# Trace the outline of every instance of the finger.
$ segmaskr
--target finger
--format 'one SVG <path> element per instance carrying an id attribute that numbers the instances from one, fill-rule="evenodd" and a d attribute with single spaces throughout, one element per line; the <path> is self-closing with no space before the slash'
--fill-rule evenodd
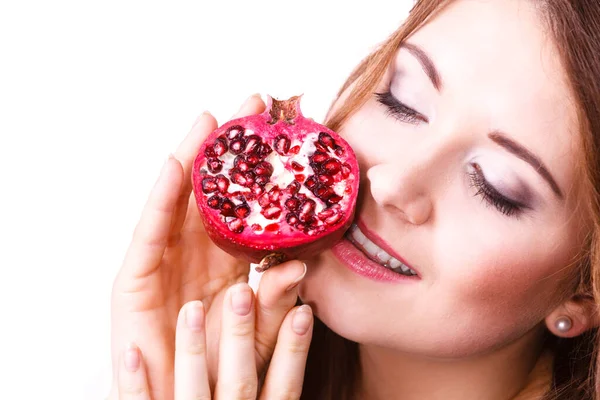
<path id="1" fill-rule="evenodd" d="M 297 287 L 306 273 L 306 264 L 296 260 L 277 265 L 277 268 L 270 268 L 262 275 L 257 292 L 256 323 L 255 344 L 257 360 L 257 370 L 261 371 L 273 354 L 280 327 L 286 315 L 296 304 L 298 295 Z"/>
<path id="2" fill-rule="evenodd" d="M 175 361 L 175 400 L 207 400 L 211 399 L 209 386 L 206 353 L 205 318 L 205 314 L 203 305 L 201 301 L 194 301 L 188 303 L 181 309 L 177 323 Z"/>
<path id="3" fill-rule="evenodd" d="M 221 339 L 219 349 L 218 378 L 215 393 L 215 399 L 256 399 L 258 381 L 255 363 L 254 348 L 254 318 L 253 291 L 246 283 L 240 283 L 229 288 L 224 298 L 221 331 Z"/>
<path id="4" fill-rule="evenodd" d="M 304 374 L 310 343 L 312 337 L 313 317 L 311 309 L 308 305 L 303 305 L 294 309 L 288 313 L 280 330 L 275 351 L 272 357 L 260 397 L 261 400 L 284 399 L 300 399 L 304 378 Z"/>
<path id="5" fill-rule="evenodd" d="M 149 196 L 133 235 L 132 241 L 126 255 L 122 271 L 137 277 L 145 276 L 156 268 L 163 255 L 169 239 L 174 212 L 181 189 L 182 183 L 182 166 L 175 158 L 169 157 L 162 169 L 159 177 Z"/>
<path id="6" fill-rule="evenodd" d="M 145 368 L 139 349 L 134 344 L 130 344 L 126 350 L 122 352 L 118 370 L 118 391 L 120 400 L 150 400 L 149 388 L 147 380 Z"/>

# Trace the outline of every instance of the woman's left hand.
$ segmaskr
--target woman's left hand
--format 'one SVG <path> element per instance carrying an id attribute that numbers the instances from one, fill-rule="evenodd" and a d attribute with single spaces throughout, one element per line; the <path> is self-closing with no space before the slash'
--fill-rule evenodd
<path id="1" fill-rule="evenodd" d="M 230 287 L 225 295 L 221 325 L 221 338 L 219 346 L 218 375 L 214 394 L 210 389 L 206 355 L 205 314 L 202 302 L 195 300 L 184 305 L 179 314 L 176 328 L 174 394 L 174 400 L 209 399 L 225 400 L 242 399 L 299 399 L 301 394 L 307 355 L 312 334 L 312 313 L 309 306 L 295 307 L 288 312 L 279 330 L 276 346 L 260 392 L 255 360 L 255 298 L 251 289 L 245 282 Z M 118 367 L 118 385 L 119 399 L 153 400 L 150 394 L 151 383 L 147 378 L 142 350 L 132 344 L 122 352 Z"/>

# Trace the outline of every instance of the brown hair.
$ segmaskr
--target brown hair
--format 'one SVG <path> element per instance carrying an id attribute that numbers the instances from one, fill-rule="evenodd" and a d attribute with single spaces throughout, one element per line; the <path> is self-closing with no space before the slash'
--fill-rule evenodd
<path id="1" fill-rule="evenodd" d="M 584 202 L 592 217 L 592 228 L 585 244 L 585 251 L 580 255 L 576 273 L 576 283 L 570 294 L 600 300 L 600 2 L 596 0 L 540 0 L 536 2 L 545 17 L 561 56 L 563 65 L 577 106 L 583 152 L 580 169 L 586 196 Z M 302 399 L 352 400 L 360 383 L 361 374 L 357 344 L 338 336 L 317 319 L 308 359 Z M 334 130 L 338 130 L 350 116 L 366 102 L 389 67 L 401 43 L 422 26 L 452 0 L 418 0 L 404 23 L 377 49 L 361 62 L 344 84 L 334 102 L 326 124 Z M 572 339 L 559 339 L 548 333 L 545 347 L 553 352 L 552 384 L 544 400 L 600 400 L 599 353 L 600 344 L 596 328 L 580 336 Z"/>

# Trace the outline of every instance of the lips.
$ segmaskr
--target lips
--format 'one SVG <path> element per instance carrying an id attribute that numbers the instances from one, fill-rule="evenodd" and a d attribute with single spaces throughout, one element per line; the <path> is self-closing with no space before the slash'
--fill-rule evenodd
<path id="1" fill-rule="evenodd" d="M 371 260 L 386 268 L 391 270 L 399 274 L 407 276 L 414 276 L 418 275 L 416 271 L 397 258 L 391 255 L 368 238 L 356 224 L 353 224 L 346 235 L 349 240 Z"/>

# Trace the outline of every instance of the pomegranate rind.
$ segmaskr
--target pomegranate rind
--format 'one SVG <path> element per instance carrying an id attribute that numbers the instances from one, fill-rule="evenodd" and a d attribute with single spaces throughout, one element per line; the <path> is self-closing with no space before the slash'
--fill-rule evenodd
<path id="1" fill-rule="evenodd" d="M 258 263 L 265 257 L 275 253 L 282 255 L 281 259 L 306 259 L 331 247 L 340 240 L 353 221 L 356 206 L 360 177 L 359 168 L 355 154 L 349 144 L 333 131 L 322 125 L 304 118 L 300 110 L 298 98 L 293 98 L 295 107 L 290 115 L 290 108 L 281 107 L 282 102 L 274 101 L 269 97 L 266 111 L 258 116 L 252 116 L 229 121 L 211 133 L 200 148 L 194 163 L 192 175 L 194 193 L 201 220 L 210 239 L 220 248 L 234 257 L 244 259 L 252 263 Z M 219 138 L 235 126 L 242 126 L 249 132 L 261 132 L 262 139 L 275 145 L 274 140 L 281 135 L 291 136 L 302 142 L 323 132 L 334 138 L 342 154 L 334 157 L 349 166 L 352 175 L 344 179 L 345 188 L 343 197 L 340 201 L 338 209 L 342 210 L 341 216 L 334 224 L 319 231 L 313 231 L 310 236 L 305 232 L 287 227 L 287 224 L 281 224 L 281 230 L 270 232 L 265 229 L 259 235 L 251 231 L 250 226 L 245 226 L 244 231 L 238 234 L 232 232 L 228 227 L 220 210 L 209 207 L 206 200 L 212 195 L 202 192 L 203 180 L 208 176 L 218 175 L 206 170 L 207 158 L 206 154 L 211 152 Z M 321 211 L 326 205 L 319 204 Z M 274 117 L 273 110 L 279 112 Z M 283 217 L 284 221 L 286 210 L 283 210 Z M 293 114 L 293 118 L 285 117 Z M 302 192 L 306 190 L 302 184 Z M 284 104 L 289 107 L 289 103 Z"/>

